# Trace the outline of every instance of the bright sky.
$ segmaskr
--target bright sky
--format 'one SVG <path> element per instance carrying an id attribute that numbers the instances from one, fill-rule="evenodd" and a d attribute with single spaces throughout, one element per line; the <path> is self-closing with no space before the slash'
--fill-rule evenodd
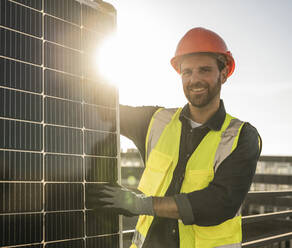
<path id="1" fill-rule="evenodd" d="M 227 112 L 240 119 L 249 122 L 257 128 L 263 140 L 263 148 L 262 155 L 292 155 L 292 110 L 292 16 L 292 0 L 144 0 L 107 0 L 117 8 L 117 35 L 118 47 L 115 54 L 110 63 L 114 61 L 118 64 L 118 72 L 112 66 L 111 73 L 114 81 L 119 85 L 120 93 L 120 103 L 131 105 L 158 105 L 168 107 L 174 107 L 183 106 L 186 102 L 181 85 L 180 78 L 172 68 L 170 62 L 178 42 L 189 29 L 199 26 L 207 28 L 216 32 L 225 40 L 235 59 L 236 65 L 235 72 L 223 86 L 221 96 L 224 101 Z M 122 147 L 128 146 L 127 142 L 122 138 Z"/>

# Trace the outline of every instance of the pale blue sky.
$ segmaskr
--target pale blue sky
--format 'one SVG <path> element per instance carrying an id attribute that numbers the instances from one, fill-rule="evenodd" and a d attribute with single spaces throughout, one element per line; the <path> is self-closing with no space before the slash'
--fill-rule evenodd
<path id="1" fill-rule="evenodd" d="M 117 8 L 118 36 L 123 45 L 121 69 L 124 74 L 119 76 L 120 102 L 124 104 L 135 105 L 159 105 L 168 107 L 183 106 L 186 102 L 181 85 L 180 78 L 172 68 L 169 61 L 173 55 L 179 39 L 191 28 L 199 26 L 213 30 L 224 38 L 235 59 L 236 65 L 234 74 L 230 77 L 222 89 L 222 95 L 227 112 L 243 120 L 251 123 L 257 128 L 263 139 L 263 150 L 262 155 L 292 155 L 292 110 L 292 59 L 292 0 L 286 0 L 129 0 L 107 0 Z"/>

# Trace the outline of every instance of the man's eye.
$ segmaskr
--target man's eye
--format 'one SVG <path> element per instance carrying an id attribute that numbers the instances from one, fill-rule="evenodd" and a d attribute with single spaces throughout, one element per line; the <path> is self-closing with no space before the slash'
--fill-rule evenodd
<path id="1" fill-rule="evenodd" d="M 210 72 L 211 70 L 211 68 L 201 68 L 201 72 Z"/>
<path id="2" fill-rule="evenodd" d="M 191 71 L 190 70 L 186 70 L 182 72 L 182 76 L 187 76 L 191 75 Z"/>

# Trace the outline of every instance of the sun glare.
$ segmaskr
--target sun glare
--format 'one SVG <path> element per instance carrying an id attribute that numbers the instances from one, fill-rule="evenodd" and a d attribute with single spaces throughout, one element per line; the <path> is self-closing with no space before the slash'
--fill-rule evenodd
<path id="1" fill-rule="evenodd" d="M 119 85 L 119 80 L 118 78 L 121 73 L 120 69 L 119 71 L 120 55 L 121 55 L 118 47 L 117 36 L 113 35 L 109 37 L 105 39 L 104 39 L 97 49 L 96 52 L 96 64 L 98 72 L 105 78 L 108 82 L 117 86 Z"/>
<path id="2" fill-rule="evenodd" d="M 177 93 L 177 73 L 172 69 L 169 61 L 172 55 L 173 48 L 168 45 L 170 41 L 167 37 L 163 37 L 157 32 L 153 31 L 153 35 L 146 35 L 139 29 L 135 30 L 127 28 L 121 29 L 115 35 L 107 38 L 100 43 L 95 56 L 97 73 L 102 76 L 108 82 L 119 89 L 119 98 L 121 103 L 135 106 L 149 104 L 158 104 L 163 105 L 163 98 L 166 97 L 179 101 Z M 168 94 L 162 97 L 160 93 L 166 91 L 166 83 Z M 173 76 L 168 76 L 171 71 Z M 184 100 L 183 94 L 181 94 L 182 99 Z M 174 87 L 173 91 L 170 87 Z"/>
<path id="3" fill-rule="evenodd" d="M 137 82 L 137 77 L 141 81 L 141 76 L 148 65 L 146 62 L 149 55 L 149 53 L 145 51 L 141 51 L 140 42 L 137 42 L 137 39 L 131 39 L 131 35 L 125 35 L 127 34 L 120 35 L 116 34 L 109 37 L 103 40 L 96 51 L 96 63 L 97 69 L 99 74 L 103 76 L 106 80 L 120 88 L 127 89 L 133 86 L 133 82 Z"/>

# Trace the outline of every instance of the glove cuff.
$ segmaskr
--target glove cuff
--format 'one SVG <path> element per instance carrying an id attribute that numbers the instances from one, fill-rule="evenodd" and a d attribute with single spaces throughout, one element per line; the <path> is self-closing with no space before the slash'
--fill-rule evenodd
<path id="1" fill-rule="evenodd" d="M 151 197 L 141 197 L 140 200 L 141 200 L 139 206 L 140 204 L 139 208 L 140 212 L 139 214 L 144 215 L 149 215 L 153 216 L 155 215 L 153 207 L 153 198 Z"/>

